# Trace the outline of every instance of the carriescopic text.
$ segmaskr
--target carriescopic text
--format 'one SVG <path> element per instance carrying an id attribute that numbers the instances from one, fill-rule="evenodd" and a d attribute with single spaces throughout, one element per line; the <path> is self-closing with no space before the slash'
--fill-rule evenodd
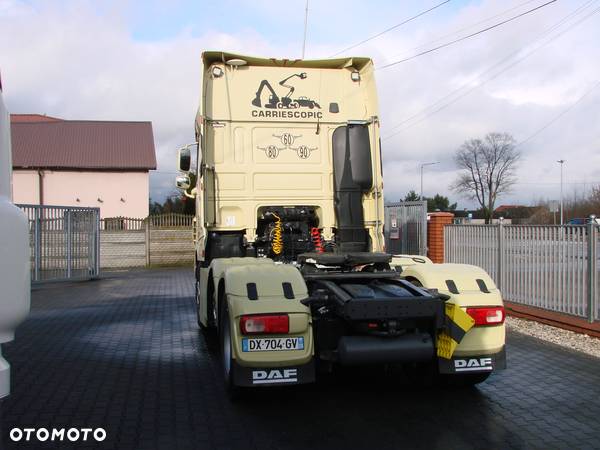
<path id="1" fill-rule="evenodd" d="M 305 119 L 322 119 L 323 115 L 322 111 L 309 111 L 287 110 L 252 110 L 252 117 L 261 118 L 282 118 Z"/>

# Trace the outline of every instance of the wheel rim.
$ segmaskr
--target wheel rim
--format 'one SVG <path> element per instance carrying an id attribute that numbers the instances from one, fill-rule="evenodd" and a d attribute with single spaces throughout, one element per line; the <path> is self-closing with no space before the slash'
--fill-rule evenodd
<path id="1" fill-rule="evenodd" d="M 225 375 L 228 378 L 231 370 L 231 338 L 229 330 L 229 321 L 225 319 L 225 325 L 223 331 L 223 363 Z"/>

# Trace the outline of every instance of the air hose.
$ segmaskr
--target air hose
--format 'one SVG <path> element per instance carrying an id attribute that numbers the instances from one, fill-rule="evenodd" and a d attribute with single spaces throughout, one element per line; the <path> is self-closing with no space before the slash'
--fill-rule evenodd
<path id="1" fill-rule="evenodd" d="M 276 219 L 273 231 L 272 250 L 275 255 L 280 255 L 282 252 L 284 247 L 282 233 L 283 233 L 282 224 L 280 217 L 274 213 L 272 213 L 273 217 Z"/>
<path id="2" fill-rule="evenodd" d="M 323 253 L 324 251 L 322 239 L 319 229 L 315 227 L 311 228 L 311 238 L 314 246 L 317 253 Z"/>

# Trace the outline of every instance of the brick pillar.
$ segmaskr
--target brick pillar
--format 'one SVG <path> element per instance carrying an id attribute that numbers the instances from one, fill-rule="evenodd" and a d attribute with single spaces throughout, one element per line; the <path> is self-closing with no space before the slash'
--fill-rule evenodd
<path id="1" fill-rule="evenodd" d="M 429 214 L 427 230 L 428 248 L 428 257 L 435 263 L 444 263 L 444 226 L 453 223 L 454 214 L 447 212 L 435 212 Z"/>

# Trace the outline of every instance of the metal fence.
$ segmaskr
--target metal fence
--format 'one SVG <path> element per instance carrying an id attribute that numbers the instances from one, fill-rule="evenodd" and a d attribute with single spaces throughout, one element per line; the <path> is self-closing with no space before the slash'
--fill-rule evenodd
<path id="1" fill-rule="evenodd" d="M 17 205 L 24 211 L 28 218 L 29 222 L 31 257 L 31 278 L 32 282 L 59 280 L 92 278 L 99 275 L 99 208 L 49 206 L 31 205 Z"/>
<path id="2" fill-rule="evenodd" d="M 427 255 L 427 201 L 413 201 L 411 202 L 403 202 L 391 203 L 385 206 L 385 233 L 386 252 L 394 254 L 414 254 Z"/>
<path id="3" fill-rule="evenodd" d="M 590 322 L 600 319 L 599 253 L 598 248 L 600 244 L 598 225 L 590 224 L 583 226 L 563 226 L 502 225 L 449 225 L 444 228 L 445 262 L 476 264 L 488 271 L 502 292 L 505 300 L 587 318 Z"/>

